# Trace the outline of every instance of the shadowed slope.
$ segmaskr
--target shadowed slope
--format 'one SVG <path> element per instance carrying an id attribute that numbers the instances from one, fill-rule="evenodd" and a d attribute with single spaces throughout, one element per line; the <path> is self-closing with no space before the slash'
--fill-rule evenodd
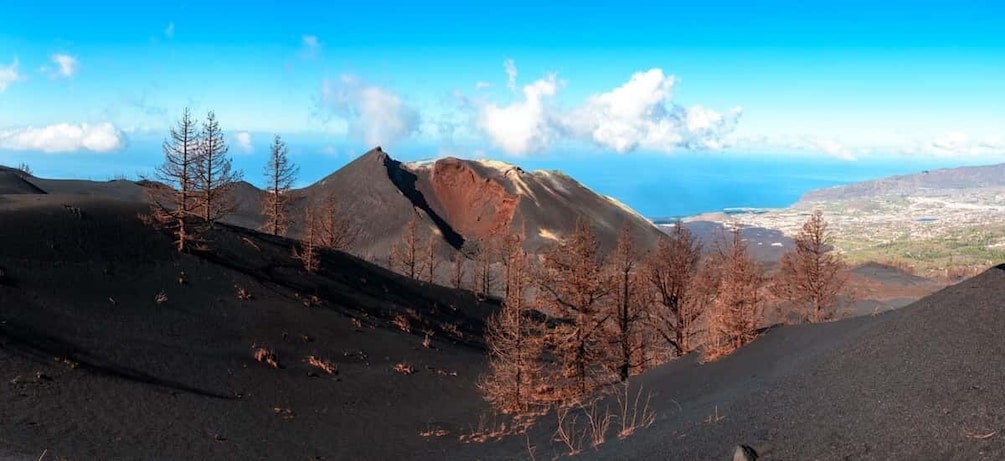
<path id="1" fill-rule="evenodd" d="M 0 418 L 0 456 L 36 457 L 46 448 L 51 456 L 95 458 L 249 459 L 258 458 L 391 459 L 440 456 L 453 442 L 418 435 L 432 426 L 455 434 L 474 421 L 482 406 L 473 382 L 483 369 L 482 320 L 495 307 L 466 293 L 408 280 L 342 253 L 323 253 L 321 272 L 308 275 L 290 255 L 294 242 L 220 224 L 209 236 L 214 251 L 189 255 L 173 252 L 170 238 L 144 226 L 136 217 L 146 206 L 84 196 L 9 196 L 0 205 L 0 264 L 4 274 L 0 289 L 0 402 L 4 417 Z M 254 361 L 253 347 L 266 347 L 277 352 L 280 370 Z M 336 376 L 326 374 L 304 362 L 310 354 L 325 358 L 339 368 Z M 405 375 L 392 371 L 396 363 L 407 363 L 416 373 Z M 410 327 L 407 334 L 392 324 L 398 316 Z M 428 333 L 432 348 L 421 346 Z M 252 299 L 239 299 L 240 288 Z"/>
<path id="2" fill-rule="evenodd" d="M 46 192 L 25 179 L 29 176 L 18 170 L 11 168 L 0 166 L 0 195 L 9 194 L 43 194 Z"/>
<path id="3" fill-rule="evenodd" d="M 736 445 L 751 445 L 767 459 L 878 459 L 1000 459 L 1005 457 L 1005 442 L 1000 432 L 1005 422 L 1005 368 L 1001 362 L 1005 349 L 1000 333 L 1005 329 L 1005 264 L 901 309 L 872 317 L 862 317 L 816 325 L 775 327 L 731 356 L 702 366 L 693 355 L 632 378 L 632 387 L 653 394 L 651 404 L 657 414 L 656 423 L 621 441 L 613 429 L 597 451 L 587 446 L 577 459 L 618 460 L 643 459 L 729 459 Z M 548 459 L 567 450 L 553 439 L 555 415 L 545 416 L 527 439 L 519 437 L 457 453 L 455 458 L 506 459 L 526 455 L 528 445 L 533 446 L 537 459 Z"/>

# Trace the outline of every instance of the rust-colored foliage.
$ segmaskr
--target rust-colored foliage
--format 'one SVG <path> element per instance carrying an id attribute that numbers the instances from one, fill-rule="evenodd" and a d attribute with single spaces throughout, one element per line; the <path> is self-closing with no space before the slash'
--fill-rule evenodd
<path id="1" fill-rule="evenodd" d="M 821 211 L 817 209 L 804 224 L 795 239 L 795 248 L 784 254 L 780 260 L 778 273 L 772 286 L 774 293 L 796 310 L 805 322 L 815 323 L 827 320 L 833 316 L 837 300 L 848 280 L 847 267 L 840 255 L 833 251 L 831 244 L 831 234 Z"/>
<path id="2" fill-rule="evenodd" d="M 640 257 L 633 241 L 630 224 L 627 220 L 621 228 L 617 246 L 609 265 L 612 275 L 614 301 L 613 324 L 610 343 L 615 347 L 614 355 L 618 374 L 621 381 L 627 380 L 634 370 L 642 364 L 638 361 L 639 350 L 642 346 L 639 340 L 639 331 L 646 316 L 645 305 L 640 298 L 638 271 Z"/>
<path id="3" fill-rule="evenodd" d="M 669 235 L 661 238 L 656 251 L 647 260 L 646 275 L 658 307 L 653 318 L 656 329 L 673 349 L 677 356 L 691 352 L 695 347 L 693 340 L 697 332 L 697 322 L 706 307 L 696 292 L 696 278 L 701 261 L 702 251 L 701 245 L 679 219 Z"/>
<path id="4" fill-rule="evenodd" d="M 534 388 L 541 379 L 540 357 L 544 350 L 544 327 L 532 315 L 532 310 L 526 298 L 530 282 L 527 256 L 522 247 L 522 234 L 516 234 L 508 239 L 513 244 L 506 247 L 509 251 L 505 257 L 506 271 L 506 295 L 502 308 L 489 319 L 486 326 L 486 343 L 489 349 L 489 372 L 480 378 L 478 385 L 484 396 L 497 410 L 506 413 L 525 413 L 535 402 Z"/>
<path id="5" fill-rule="evenodd" d="M 258 347 L 254 349 L 254 357 L 256 361 L 266 364 L 273 368 L 279 368 L 278 357 L 276 353 L 272 350 L 262 347 Z"/>
<path id="6" fill-rule="evenodd" d="M 335 363 L 330 360 L 319 357 L 314 355 L 311 355 L 306 358 L 307 363 L 311 366 L 315 368 L 319 369 L 327 374 L 338 374 L 338 367 Z"/>
<path id="7" fill-rule="evenodd" d="M 739 228 L 734 228 L 728 241 L 720 241 L 709 262 L 708 280 L 717 294 L 711 307 L 711 314 L 708 319 L 706 339 L 704 346 L 704 360 L 711 361 L 728 354 L 753 340 L 762 317 L 764 305 L 764 297 L 762 291 L 766 280 L 763 269 L 752 257 L 748 250 L 747 242 L 743 239 Z"/>
<path id="8" fill-rule="evenodd" d="M 584 217 L 579 217 L 574 234 L 546 253 L 538 285 L 544 307 L 565 321 L 557 323 L 550 333 L 550 340 L 562 366 L 561 377 L 568 381 L 560 385 L 572 396 L 586 394 L 596 385 L 609 379 L 603 363 L 608 351 L 605 342 L 604 328 L 609 316 L 609 300 L 612 285 L 608 273 L 603 267 L 591 221 Z"/>

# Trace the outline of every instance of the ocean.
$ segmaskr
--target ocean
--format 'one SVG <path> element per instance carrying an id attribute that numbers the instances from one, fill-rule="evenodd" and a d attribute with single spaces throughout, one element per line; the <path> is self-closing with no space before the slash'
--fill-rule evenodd
<path id="1" fill-rule="evenodd" d="M 599 193 L 614 196 L 649 218 L 674 218 L 739 207 L 766 208 L 786 207 L 798 201 L 802 195 L 811 190 L 939 168 L 981 164 L 973 159 L 880 157 L 850 161 L 807 155 L 798 157 L 794 155 L 690 153 L 675 155 L 627 155 L 563 162 L 559 168 Z"/>

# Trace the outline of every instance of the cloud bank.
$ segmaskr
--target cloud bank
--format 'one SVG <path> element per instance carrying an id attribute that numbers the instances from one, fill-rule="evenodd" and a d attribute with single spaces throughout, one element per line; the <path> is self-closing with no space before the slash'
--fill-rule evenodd
<path id="1" fill-rule="evenodd" d="M 74 152 L 80 151 L 103 152 L 109 152 L 119 150 L 125 146 L 126 140 L 124 133 L 113 125 L 107 122 L 95 124 L 72 124 L 64 123 L 39 127 L 29 127 L 17 129 L 0 130 L 0 150 L 25 151 L 39 151 L 47 153 Z"/>

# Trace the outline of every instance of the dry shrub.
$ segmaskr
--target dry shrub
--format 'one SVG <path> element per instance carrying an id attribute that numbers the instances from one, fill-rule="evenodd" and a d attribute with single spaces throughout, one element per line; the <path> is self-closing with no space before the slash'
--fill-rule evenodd
<path id="1" fill-rule="evenodd" d="M 398 363 L 394 366 L 393 370 L 398 373 L 406 375 L 411 375 L 415 373 L 414 368 L 408 364 L 401 362 L 403 363 Z"/>
<path id="2" fill-rule="evenodd" d="M 155 302 L 157 305 L 161 305 L 167 302 L 168 298 L 165 292 L 164 291 L 160 291 L 154 298 Z"/>
<path id="3" fill-rule="evenodd" d="M 441 330 L 449 335 L 454 337 L 458 339 L 464 339 L 464 334 L 456 323 L 449 323 L 441 325 Z"/>
<path id="4" fill-rule="evenodd" d="M 285 420 L 289 420 L 294 419 L 295 415 L 291 408 L 274 407 L 273 410 L 276 415 Z"/>
<path id="5" fill-rule="evenodd" d="M 587 434 L 586 428 L 580 429 L 577 424 L 578 420 L 578 414 L 572 414 L 571 408 L 565 407 L 561 407 L 556 410 L 557 428 L 553 439 L 560 442 L 567 447 L 569 457 L 580 453 Z"/>
<path id="6" fill-rule="evenodd" d="M 296 294 L 297 297 L 301 298 L 301 301 L 304 306 L 309 308 L 318 306 L 321 304 L 321 300 L 318 296 L 314 295 L 306 296 L 301 297 L 300 294 Z"/>
<path id="7" fill-rule="evenodd" d="M 406 333 L 411 333 L 411 326 L 409 320 L 405 317 L 399 314 L 398 314 L 393 317 L 392 324 L 400 330 Z"/>
<path id="8" fill-rule="evenodd" d="M 278 358 L 276 353 L 273 350 L 262 347 L 258 347 L 254 349 L 254 357 L 256 361 L 267 364 L 273 368 L 279 368 Z"/>
<path id="9" fill-rule="evenodd" d="M 426 427 L 428 428 L 420 432 L 420 436 L 425 437 L 441 437 L 449 435 L 449 431 L 442 428 L 438 428 Z"/>
<path id="10" fill-rule="evenodd" d="M 422 344 L 423 347 L 428 349 L 432 349 L 431 336 L 432 338 L 432 331 L 426 331 Z"/>
<path id="11" fill-rule="evenodd" d="M 253 299 L 253 295 L 244 287 L 240 285 L 235 285 L 236 296 L 240 300 L 245 301 Z"/>
<path id="12" fill-rule="evenodd" d="M 319 369 L 323 371 L 328 374 L 338 374 L 338 366 L 330 360 L 321 358 L 317 356 L 312 355 L 307 357 L 306 362 L 311 366 Z"/>
<path id="13" fill-rule="evenodd" d="M 468 432 L 459 437 L 460 441 L 466 443 L 482 443 L 501 439 L 510 435 L 526 433 L 541 414 L 537 413 L 531 413 L 516 415 L 507 415 L 496 412 L 489 413 L 482 413 L 476 426 L 469 428 Z"/>
<path id="14" fill-rule="evenodd" d="M 621 429 L 619 433 L 619 438 L 625 438 L 631 436 L 637 429 L 649 427 L 655 422 L 655 413 L 650 405 L 652 397 L 652 392 L 648 393 L 642 407 L 640 408 L 642 389 L 641 387 L 633 399 L 630 394 L 628 383 L 623 383 L 623 393 L 617 393 L 617 400 L 618 406 L 620 413 L 619 418 L 621 425 Z"/>

